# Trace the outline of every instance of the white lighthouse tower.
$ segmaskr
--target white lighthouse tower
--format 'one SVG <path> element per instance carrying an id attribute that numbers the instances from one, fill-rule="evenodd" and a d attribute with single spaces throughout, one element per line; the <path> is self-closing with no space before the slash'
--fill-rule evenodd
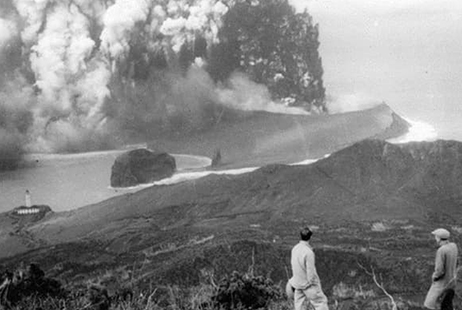
<path id="1" fill-rule="evenodd" d="M 29 208 L 32 206 L 31 199 L 31 195 L 29 190 L 27 189 L 25 192 L 25 206 Z"/>

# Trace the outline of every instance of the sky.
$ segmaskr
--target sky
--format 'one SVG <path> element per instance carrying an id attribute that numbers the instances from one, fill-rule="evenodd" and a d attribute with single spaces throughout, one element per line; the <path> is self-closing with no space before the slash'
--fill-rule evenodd
<path id="1" fill-rule="evenodd" d="M 320 26 L 320 53 L 323 59 L 324 79 L 328 94 L 335 98 L 355 98 L 361 101 L 371 100 L 380 102 L 384 101 L 400 114 L 414 120 L 429 123 L 437 130 L 439 138 L 462 140 L 462 109 L 462 1 L 458 0 L 388 0 L 291 0 L 292 4 L 299 9 L 307 7 L 314 19 Z"/>

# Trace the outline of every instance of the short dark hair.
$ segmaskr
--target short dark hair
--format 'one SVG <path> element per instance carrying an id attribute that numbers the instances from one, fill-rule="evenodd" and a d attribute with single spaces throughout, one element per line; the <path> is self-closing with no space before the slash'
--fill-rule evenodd
<path id="1" fill-rule="evenodd" d="M 310 240 L 311 237 L 313 233 L 312 232 L 308 227 L 305 227 L 300 230 L 300 236 L 301 240 L 306 241 Z"/>

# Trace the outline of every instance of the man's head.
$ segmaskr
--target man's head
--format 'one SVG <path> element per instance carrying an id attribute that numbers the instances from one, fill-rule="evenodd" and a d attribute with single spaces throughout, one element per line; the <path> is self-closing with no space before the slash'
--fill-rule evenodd
<path id="1" fill-rule="evenodd" d="M 305 228 L 302 228 L 300 232 L 300 236 L 301 240 L 306 241 L 310 240 L 310 239 L 312 235 L 312 231 L 307 227 L 303 227 Z"/>
<path id="2" fill-rule="evenodd" d="M 438 243 L 442 241 L 448 240 L 450 236 L 450 232 L 447 230 L 443 228 L 439 228 L 431 232 L 435 237 L 435 239 Z"/>

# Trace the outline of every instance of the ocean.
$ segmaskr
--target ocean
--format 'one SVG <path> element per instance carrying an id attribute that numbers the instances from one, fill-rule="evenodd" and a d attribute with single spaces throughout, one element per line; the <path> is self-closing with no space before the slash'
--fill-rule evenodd
<path id="1" fill-rule="evenodd" d="M 427 0 L 388 1 L 336 0 L 293 0 L 293 2 L 307 3 L 315 22 L 320 24 L 320 53 L 323 59 L 324 79 L 330 103 L 361 108 L 362 103 L 369 107 L 371 102 L 385 102 L 396 112 L 413 123 L 412 135 L 394 142 L 418 141 L 440 139 L 452 139 L 462 141 L 462 45 L 460 41 L 462 30 L 462 0 L 439 1 Z M 54 211 L 70 210 L 138 189 L 117 190 L 109 187 L 110 171 L 113 162 L 119 151 L 67 155 L 30 155 L 29 165 L 23 169 L 0 173 L 0 212 L 7 211 L 24 203 L 24 194 L 27 189 L 31 192 L 33 204 L 49 204 Z M 180 172 L 174 179 L 162 182 L 175 182 L 179 179 L 205 175 L 204 173 L 184 174 L 184 169 L 197 169 L 204 164 L 204 158 L 184 157 L 178 155 L 177 159 Z"/>
<path id="2" fill-rule="evenodd" d="M 0 172 L 0 212 L 4 212 L 25 204 L 25 191 L 29 190 L 31 194 L 32 204 L 47 204 L 55 211 L 64 211 L 74 209 L 101 201 L 118 195 L 136 191 L 144 187 L 143 186 L 125 189 L 115 189 L 110 187 L 111 168 L 116 157 L 127 150 L 95 152 L 73 154 L 32 154 L 27 156 L 27 164 L 20 169 L 13 171 Z M 210 164 L 210 159 L 203 157 L 177 154 L 173 154 L 176 160 L 178 173 L 189 171 L 197 171 Z"/>
<path id="3" fill-rule="evenodd" d="M 434 128 L 438 139 L 449 139 L 462 141 L 462 45 L 461 41 L 462 27 L 462 1 L 458 0 L 435 1 L 431 0 L 405 0 L 399 1 L 365 0 L 291 0 L 302 5 L 307 4 L 315 23 L 319 23 L 320 35 L 320 53 L 322 57 L 324 70 L 324 81 L 327 92 L 333 104 L 339 101 L 345 105 L 354 105 L 358 102 L 385 102 L 401 116 L 416 122 L 424 123 Z"/>

